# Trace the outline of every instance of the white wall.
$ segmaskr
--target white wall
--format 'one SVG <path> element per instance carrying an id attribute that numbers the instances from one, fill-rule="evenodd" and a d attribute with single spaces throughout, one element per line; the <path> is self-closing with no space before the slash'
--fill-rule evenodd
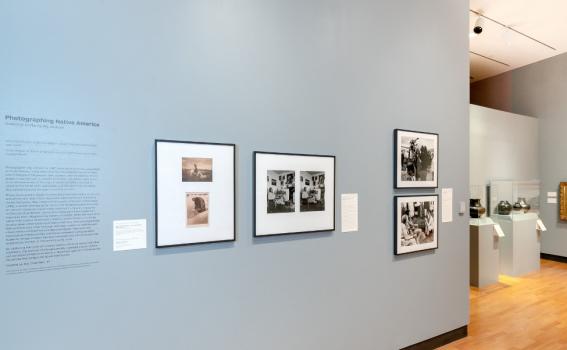
<path id="1" fill-rule="evenodd" d="M 475 188 L 484 188 L 493 180 L 532 180 L 539 179 L 539 161 L 538 152 L 539 138 L 538 134 L 539 122 L 537 118 L 515 114 L 470 104 L 470 174 L 471 196 L 475 196 Z M 483 205 L 487 205 L 483 198 Z"/>
<path id="2" fill-rule="evenodd" d="M 393 195 L 437 193 L 441 190 L 393 190 L 393 129 L 398 128 L 439 133 L 439 187 L 454 188 L 455 204 L 468 197 L 468 104 L 469 98 L 468 1 L 460 0 L 341 0 L 277 1 L 255 0 L 211 0 L 37 1 L 0 0 L 0 43 L 0 108 L 5 114 L 100 122 L 101 196 L 101 240 L 100 263 L 89 267 L 7 276 L 0 271 L 0 349 L 166 350 L 396 350 L 468 324 L 468 270 L 469 252 L 468 217 L 455 215 L 452 223 L 439 223 L 439 249 L 394 257 Z M 236 242 L 155 249 L 154 142 L 155 138 L 237 143 L 236 172 Z M 337 227 L 341 227 L 338 193 L 359 193 L 359 231 L 353 234 L 315 233 L 253 238 L 253 151 L 323 154 L 336 155 Z M 125 218 L 148 218 L 148 249 L 126 252 L 112 252 L 112 221 Z M 3 187 L 4 177 L 0 182 L 0 222 L 4 224 Z M 4 225 L 0 225 L 0 259 L 4 253 Z M 0 128 L 0 145 L 4 145 L 4 124 Z M 4 151 L 0 152 L 0 172 L 3 168 Z"/>

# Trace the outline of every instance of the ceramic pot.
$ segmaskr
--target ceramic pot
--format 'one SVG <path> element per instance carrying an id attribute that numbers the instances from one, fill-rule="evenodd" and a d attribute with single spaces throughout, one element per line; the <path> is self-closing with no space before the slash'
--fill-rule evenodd
<path id="1" fill-rule="evenodd" d="M 497 208 L 497 211 L 499 215 L 509 215 L 512 210 L 512 205 L 507 201 L 500 201 Z"/>
<path id="2" fill-rule="evenodd" d="M 525 198 L 521 197 L 517 199 L 519 200 L 518 201 L 517 204 L 520 204 L 521 208 L 521 211 L 522 209 L 524 213 L 527 213 L 531 208 L 531 207 L 527 202 Z"/>
<path id="3" fill-rule="evenodd" d="M 473 218 L 480 218 L 486 213 L 486 209 L 481 205 L 480 199 L 472 199 L 471 197 L 470 202 L 470 217 Z"/>
<path id="4" fill-rule="evenodd" d="M 519 212 L 523 210 L 522 205 L 518 202 L 516 202 L 515 204 L 514 202 L 513 209 L 515 212 Z"/>

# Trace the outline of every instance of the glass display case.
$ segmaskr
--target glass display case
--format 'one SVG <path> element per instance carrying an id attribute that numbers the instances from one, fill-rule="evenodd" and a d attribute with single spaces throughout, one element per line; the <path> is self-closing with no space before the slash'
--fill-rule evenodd
<path id="1" fill-rule="evenodd" d="M 511 214 L 515 214 L 532 213 L 539 214 L 540 196 L 540 181 L 538 180 L 517 181 L 513 180 L 492 180 L 488 190 L 488 215 L 497 214 L 498 204 L 502 201 L 507 201 L 513 205 L 519 202 L 522 203 L 522 198 L 529 207 L 529 208 L 524 205 L 521 206 L 522 210 L 515 209 L 511 211 Z M 471 192 L 471 199 L 472 197 L 472 190 Z"/>

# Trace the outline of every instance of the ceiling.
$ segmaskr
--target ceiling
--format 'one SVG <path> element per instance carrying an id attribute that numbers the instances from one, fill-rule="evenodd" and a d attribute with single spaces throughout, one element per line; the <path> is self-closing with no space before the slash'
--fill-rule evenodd
<path id="1" fill-rule="evenodd" d="M 508 29 L 487 19 L 484 20 L 483 31 L 480 35 L 470 37 L 470 69 L 471 83 L 520 67 L 563 53 L 567 51 L 567 0 L 470 0 L 470 9 L 478 12 L 511 28 L 537 40 L 535 41 L 521 34 Z M 469 12 L 471 34 L 478 16 L 472 12 Z M 541 42 L 552 47 L 550 48 L 537 41 Z"/>

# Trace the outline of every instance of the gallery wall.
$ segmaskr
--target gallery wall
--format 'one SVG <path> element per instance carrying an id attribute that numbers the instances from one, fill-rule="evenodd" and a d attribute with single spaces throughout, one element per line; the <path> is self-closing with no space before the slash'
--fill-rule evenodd
<path id="1" fill-rule="evenodd" d="M 540 204 L 541 216 L 548 230 L 541 237 L 541 248 L 543 253 L 567 257 L 567 223 L 559 221 L 559 209 L 557 205 L 546 203 L 546 192 L 557 192 L 561 181 L 567 181 L 567 164 L 561 160 L 561 155 L 567 147 L 567 141 L 564 135 L 564 131 L 567 127 L 565 116 L 567 112 L 567 101 L 564 96 L 567 89 L 567 83 L 564 78 L 567 72 L 567 54 L 563 54 L 471 85 L 471 103 L 494 108 L 502 108 L 509 112 L 538 117 L 539 124 L 539 172 L 542 183 L 541 188 L 542 195 Z M 504 81 L 508 89 L 501 89 Z"/>
<path id="2" fill-rule="evenodd" d="M 393 129 L 398 128 L 439 133 L 439 188 L 454 188 L 454 211 L 468 198 L 468 134 L 468 2 L 462 0 L 408 1 L 264 1 L 60 1 L 3 1 L 0 5 L 2 54 L 0 58 L 0 105 L 2 116 L 9 115 L 96 121 L 100 174 L 100 250 L 93 252 L 96 264 L 20 274 L 0 273 L 1 349 L 177 349 L 290 350 L 398 349 L 468 324 L 468 217 L 454 213 L 452 223 L 439 223 L 439 249 L 397 257 L 393 253 L 393 195 L 413 193 L 409 190 L 393 191 Z M 161 249 L 154 249 L 154 142 L 154 138 L 236 143 L 237 238 L 235 242 Z M 337 232 L 252 238 L 252 152 L 256 150 L 337 155 L 336 193 L 359 193 L 359 232 Z M 112 252 L 112 220 L 148 219 L 148 249 Z M 70 129 L 78 140 L 91 138 L 93 130 L 77 128 Z M 337 228 L 341 228 L 340 204 L 337 200 Z M 2 132 L 2 142 L 12 136 Z"/>
<path id="3" fill-rule="evenodd" d="M 470 105 L 470 175 L 471 193 L 475 192 L 480 188 L 484 189 L 493 180 L 507 180 L 522 181 L 539 179 L 539 119 L 532 117 L 520 115 L 475 105 Z M 487 205 L 485 199 L 481 197 L 483 205 Z"/>

